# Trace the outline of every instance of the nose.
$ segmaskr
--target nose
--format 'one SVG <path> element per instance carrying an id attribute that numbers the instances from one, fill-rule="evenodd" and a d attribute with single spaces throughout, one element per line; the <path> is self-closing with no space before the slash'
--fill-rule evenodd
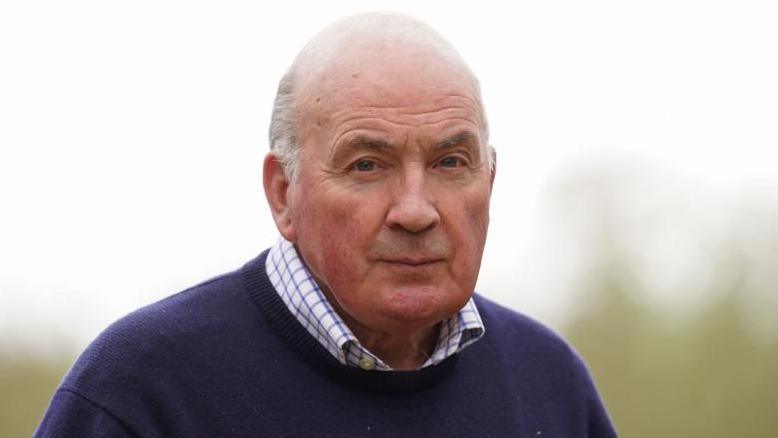
<path id="1" fill-rule="evenodd" d="M 392 202 L 386 216 L 386 223 L 390 228 L 402 230 L 412 233 L 420 233 L 426 230 L 433 228 L 440 223 L 440 214 L 434 202 L 434 197 L 425 180 L 425 169 L 416 168 L 405 172 L 399 182 L 392 187 Z"/>

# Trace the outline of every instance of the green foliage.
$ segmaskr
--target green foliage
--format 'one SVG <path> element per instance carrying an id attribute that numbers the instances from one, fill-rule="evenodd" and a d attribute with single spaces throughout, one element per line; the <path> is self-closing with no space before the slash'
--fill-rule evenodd
<path id="1" fill-rule="evenodd" d="M 4 352 L 0 359 L 0 437 L 17 437 L 30 436 L 39 422 L 55 389 L 66 371 L 72 358 L 64 358 L 56 361 L 48 360 L 16 352 L 9 354 Z"/>
<path id="2" fill-rule="evenodd" d="M 744 324 L 740 303 L 741 295 L 736 288 L 719 295 L 686 321 L 675 321 L 663 312 L 640 303 L 628 292 L 628 281 L 605 281 L 592 306 L 567 327 L 568 338 L 585 359 L 621 436 L 628 437 L 702 438 L 737 437 L 765 438 L 778 436 L 778 336 L 768 339 L 755 339 Z"/>

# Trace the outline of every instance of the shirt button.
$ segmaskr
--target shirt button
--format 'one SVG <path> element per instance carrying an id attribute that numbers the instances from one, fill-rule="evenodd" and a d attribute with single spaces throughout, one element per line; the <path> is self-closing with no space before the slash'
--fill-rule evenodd
<path id="1" fill-rule="evenodd" d="M 370 370 L 374 369 L 376 364 L 375 361 L 376 360 L 369 356 L 364 356 L 360 359 L 359 363 L 360 367 L 365 370 Z"/>

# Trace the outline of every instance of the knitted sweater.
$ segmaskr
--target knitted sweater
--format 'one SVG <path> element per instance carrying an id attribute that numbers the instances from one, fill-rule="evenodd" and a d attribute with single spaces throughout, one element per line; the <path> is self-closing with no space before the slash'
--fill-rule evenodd
<path id="1" fill-rule="evenodd" d="M 477 295 L 475 299 L 486 328 L 486 335 L 470 348 L 436 365 L 416 371 L 368 371 L 339 364 L 296 320 L 273 289 L 264 270 L 266 252 L 238 270 L 216 278 L 134 312 L 111 325 L 81 355 L 56 392 L 35 436 L 114 437 L 209 437 L 358 436 L 391 437 L 426 436 L 501 437 L 611 437 L 616 436 L 583 363 L 564 341 L 539 324 Z"/>

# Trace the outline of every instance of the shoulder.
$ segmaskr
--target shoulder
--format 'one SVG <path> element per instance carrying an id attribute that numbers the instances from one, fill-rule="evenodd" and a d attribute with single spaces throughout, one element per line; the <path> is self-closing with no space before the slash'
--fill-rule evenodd
<path id="1" fill-rule="evenodd" d="M 233 339 L 237 339 L 247 326 L 256 326 L 256 311 L 245 291 L 241 271 L 235 271 L 209 280 L 130 313 L 107 327 L 84 351 L 62 383 L 62 388 L 71 390 L 88 397 L 95 393 L 105 393 L 104 389 L 122 385 L 122 380 L 159 380 L 167 373 L 173 373 L 183 364 L 191 363 L 207 354 L 215 354 Z"/>
<path id="2" fill-rule="evenodd" d="M 481 296 L 474 296 L 486 328 L 484 338 L 473 346 L 474 353 L 479 347 L 481 353 L 478 360 L 482 362 L 487 357 L 497 363 L 507 386 L 513 388 L 527 401 L 525 408 L 542 417 L 545 411 L 555 412 L 551 417 L 558 419 L 566 419 L 568 425 L 575 423 L 589 431 L 589 436 L 615 436 L 611 423 L 587 368 L 580 356 L 562 337 L 549 328 L 527 316 L 507 308 Z M 579 433 L 565 433 L 560 436 L 573 436 Z"/>
<path id="3" fill-rule="evenodd" d="M 134 311 L 110 325 L 96 340 L 96 344 L 132 343 L 143 339 L 146 346 L 151 341 L 163 342 L 166 338 L 193 335 L 197 335 L 233 316 L 231 312 L 240 307 L 239 303 L 245 294 L 240 275 L 235 271 L 214 278 Z"/>
<path id="4" fill-rule="evenodd" d="M 487 331 L 492 336 L 498 337 L 508 345 L 519 343 L 525 346 L 532 346 L 555 349 L 561 352 L 568 352 L 572 350 L 561 336 L 545 325 L 528 316 L 508 308 L 476 293 L 474 299 Z"/>
<path id="5" fill-rule="evenodd" d="M 528 316 L 500 305 L 480 295 L 474 297 L 486 329 L 483 346 L 493 350 L 524 375 L 531 374 L 546 375 L 558 381 L 567 381 L 570 385 L 574 382 L 587 390 L 591 385 L 588 371 L 578 353 L 555 331 Z"/>
<path id="6" fill-rule="evenodd" d="M 183 411 L 204 412 L 211 410 L 209 394 L 216 390 L 227 379 L 231 388 L 239 387 L 233 380 L 240 380 L 245 369 L 257 370 L 252 361 L 272 342 L 273 337 L 262 335 L 264 321 L 246 290 L 245 272 L 248 266 L 257 267 L 256 259 L 239 270 L 219 276 L 135 311 L 113 323 L 92 342 L 77 360 L 59 387 L 45 416 L 40 430 L 49 431 L 93 427 L 97 430 L 113 427 L 144 436 L 148 435 L 137 431 L 159 430 L 173 424 L 195 421 L 197 416 L 184 416 L 177 414 Z M 97 433 L 101 436 L 121 436 L 117 434 Z"/>

